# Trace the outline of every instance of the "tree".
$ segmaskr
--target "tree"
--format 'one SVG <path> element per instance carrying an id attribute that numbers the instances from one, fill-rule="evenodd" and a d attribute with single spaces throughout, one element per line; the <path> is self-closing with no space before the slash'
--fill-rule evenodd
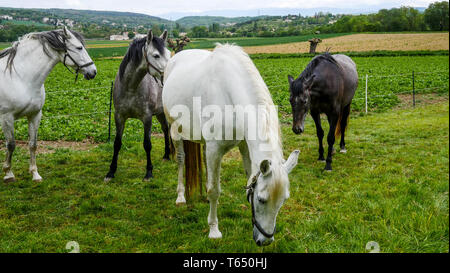
<path id="1" fill-rule="evenodd" d="M 431 30 L 440 31 L 447 30 L 448 32 L 449 28 L 449 3 L 445 1 L 441 1 L 443 2 L 437 2 L 430 4 L 428 8 L 426 9 L 424 14 L 425 20 L 425 21 L 430 28 Z"/>
<path id="2" fill-rule="evenodd" d="M 131 40 L 135 37 L 135 33 L 133 32 L 129 32 L 128 34 L 128 38 Z"/>

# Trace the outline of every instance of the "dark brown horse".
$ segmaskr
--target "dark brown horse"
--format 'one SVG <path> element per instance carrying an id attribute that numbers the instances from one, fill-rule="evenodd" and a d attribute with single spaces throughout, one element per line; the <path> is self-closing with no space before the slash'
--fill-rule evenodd
<path id="1" fill-rule="evenodd" d="M 293 117 L 293 132 L 300 135 L 304 130 L 304 122 L 309 110 L 316 125 L 318 140 L 319 138 L 319 160 L 324 162 L 324 150 L 322 142 L 324 136 L 324 132 L 321 126 L 320 114 L 324 112 L 327 116 L 330 128 L 327 139 L 328 145 L 328 153 L 325 170 L 332 171 L 332 156 L 335 151 L 333 147 L 336 136 L 341 136 L 340 153 L 346 153 L 345 144 L 345 132 L 348 122 L 351 103 L 358 85 L 358 75 L 356 69 L 356 65 L 349 56 L 341 55 L 332 55 L 325 53 L 314 58 L 295 81 L 292 76 L 288 76 L 290 87 L 290 102 L 292 107 Z"/>

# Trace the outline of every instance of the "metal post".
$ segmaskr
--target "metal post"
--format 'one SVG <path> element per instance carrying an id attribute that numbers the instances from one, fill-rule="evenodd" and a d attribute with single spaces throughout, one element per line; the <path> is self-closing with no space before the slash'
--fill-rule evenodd
<path id="1" fill-rule="evenodd" d="M 415 73 L 413 70 L 412 74 L 412 78 L 413 92 L 413 106 L 414 108 L 416 104 L 415 97 Z"/>
<path id="2" fill-rule="evenodd" d="M 108 128 L 109 126 L 108 131 L 108 142 L 110 142 L 111 138 L 111 121 L 112 105 L 112 98 L 114 82 L 112 80 L 111 85 L 110 94 L 109 111 L 109 123 Z"/>
<path id="3" fill-rule="evenodd" d="M 365 93 L 365 111 L 367 115 L 368 113 L 368 74 L 366 74 L 366 78 Z"/>

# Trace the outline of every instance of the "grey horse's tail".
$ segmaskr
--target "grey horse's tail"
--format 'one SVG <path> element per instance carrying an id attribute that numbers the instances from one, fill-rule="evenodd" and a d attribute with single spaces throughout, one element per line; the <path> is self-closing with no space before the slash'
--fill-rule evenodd
<path id="1" fill-rule="evenodd" d="M 185 140 L 183 141 L 185 156 L 185 181 L 187 198 L 192 197 L 195 191 L 199 190 L 200 195 L 202 195 L 202 157 L 201 144 Z"/>

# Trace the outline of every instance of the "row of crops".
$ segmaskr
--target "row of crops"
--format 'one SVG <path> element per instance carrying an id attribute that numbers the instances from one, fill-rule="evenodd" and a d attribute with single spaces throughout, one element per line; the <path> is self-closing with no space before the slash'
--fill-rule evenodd
<path id="1" fill-rule="evenodd" d="M 98 70 L 98 75 L 94 81 L 79 80 L 75 85 L 73 75 L 67 72 L 62 65 L 58 65 L 50 75 L 46 83 L 47 97 L 43 112 L 44 116 L 39 133 L 41 140 L 89 140 L 99 142 L 106 141 L 108 137 L 108 117 L 111 83 L 115 76 L 120 63 L 120 59 L 97 59 L 96 63 Z M 415 87 L 418 92 L 430 92 L 448 94 L 449 90 L 449 61 L 448 56 L 411 56 L 389 57 L 353 57 L 357 64 L 360 81 L 352 107 L 357 113 L 365 108 L 365 76 L 369 75 L 368 88 L 368 105 L 371 112 L 387 110 L 398 104 L 399 100 L 396 94 L 410 92 L 412 88 L 412 71 L 415 71 Z M 279 59 L 273 58 L 255 58 L 254 61 L 270 90 L 275 104 L 279 105 L 280 117 L 283 122 L 291 122 L 287 74 L 297 77 L 310 60 L 310 58 L 292 58 Z M 140 140 L 142 136 L 142 126 L 139 121 L 129 120 L 125 133 L 125 138 Z M 18 139 L 27 139 L 27 127 L 25 119 L 16 122 L 16 135 Z M 159 126 L 154 118 L 155 130 L 159 130 Z M 112 130 L 114 136 L 114 120 Z"/>

